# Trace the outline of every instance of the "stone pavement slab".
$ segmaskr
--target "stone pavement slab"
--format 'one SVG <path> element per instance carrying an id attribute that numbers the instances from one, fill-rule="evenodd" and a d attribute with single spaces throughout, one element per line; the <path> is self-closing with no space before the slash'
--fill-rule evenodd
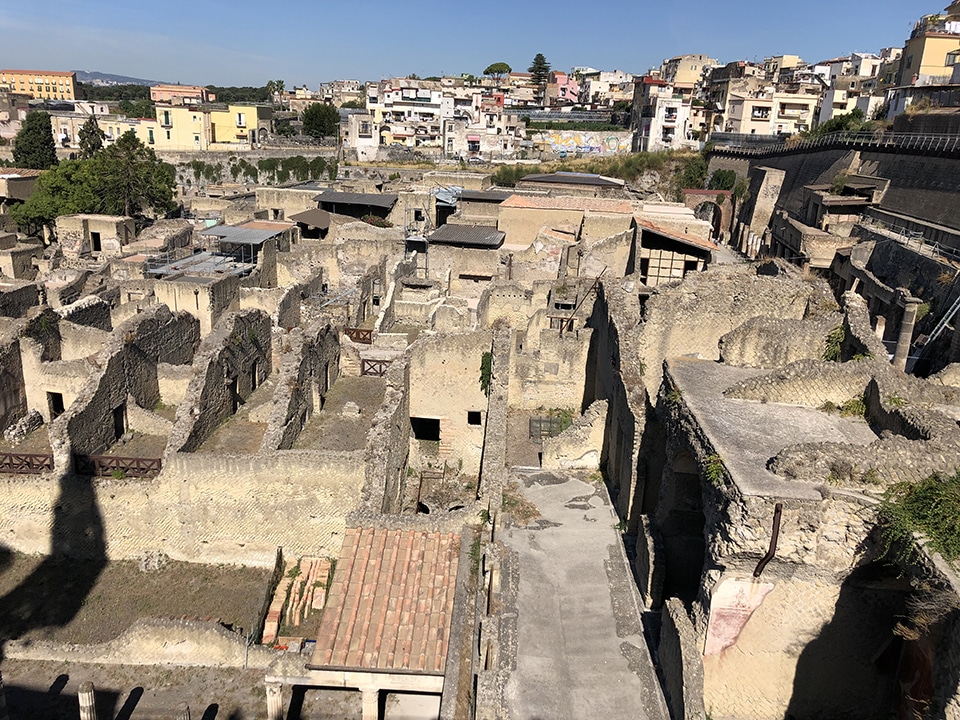
<path id="1" fill-rule="evenodd" d="M 508 717 L 519 720 L 585 719 L 611 720 L 615 718 L 665 720 L 668 716 L 642 631 L 640 601 L 605 487 L 570 475 L 541 472 L 521 478 L 525 497 L 537 505 L 542 517 L 525 527 L 506 527 L 499 537 L 516 556 L 519 578 L 515 611 L 517 615 L 516 665 L 504 688 L 504 703 Z"/>

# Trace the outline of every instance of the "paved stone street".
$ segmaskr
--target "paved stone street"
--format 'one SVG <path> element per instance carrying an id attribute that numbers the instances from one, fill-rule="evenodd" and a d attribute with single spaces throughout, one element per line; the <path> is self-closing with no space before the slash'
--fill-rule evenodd
<path id="1" fill-rule="evenodd" d="M 668 716 L 642 632 L 640 616 L 640 602 L 619 535 L 616 518 L 604 487 L 573 476 L 541 472 L 522 478 L 525 496 L 539 507 L 541 518 L 525 527 L 507 527 L 500 539 L 518 556 L 519 584 L 516 601 L 517 623 L 517 663 L 506 684 L 503 700 L 510 718 L 524 720 L 567 718 L 625 718 L 665 720 Z"/>

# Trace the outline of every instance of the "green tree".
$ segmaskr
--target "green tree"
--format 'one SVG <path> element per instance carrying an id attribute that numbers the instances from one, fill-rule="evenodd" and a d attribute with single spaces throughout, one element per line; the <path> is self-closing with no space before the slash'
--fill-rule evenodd
<path id="1" fill-rule="evenodd" d="M 512 70 L 511 66 L 504 62 L 496 62 L 484 69 L 483 74 L 494 78 L 499 82 L 504 75 L 508 75 Z"/>
<path id="2" fill-rule="evenodd" d="M 91 115 L 79 130 L 79 135 L 80 157 L 85 159 L 92 157 L 103 148 L 105 133 L 99 126 L 95 115 Z"/>
<path id="3" fill-rule="evenodd" d="M 855 132 L 868 129 L 868 124 L 864 122 L 865 117 L 863 111 L 859 108 L 854 108 L 851 112 L 835 116 L 822 124 L 808 134 L 807 137 L 814 138 L 837 132 Z"/>
<path id="4" fill-rule="evenodd" d="M 56 148 L 53 136 L 50 115 L 43 111 L 32 111 L 27 114 L 20 130 L 16 135 L 13 153 L 13 158 L 16 166 L 24 168 L 45 170 L 57 164 Z"/>
<path id="5" fill-rule="evenodd" d="M 336 135 L 339 123 L 339 112 L 334 106 L 317 103 L 313 103 L 304 110 L 302 118 L 302 130 L 303 134 L 316 138 Z"/>
<path id="6" fill-rule="evenodd" d="M 546 85 L 551 68 L 550 64 L 542 53 L 537 53 L 528 69 L 532 76 L 531 80 L 532 84 L 539 86 L 544 86 Z"/>
<path id="7" fill-rule="evenodd" d="M 732 170 L 717 169 L 711 175 L 708 182 L 708 189 L 713 190 L 733 190 L 737 180 L 736 172 Z"/>
<path id="8" fill-rule="evenodd" d="M 702 154 L 696 154 L 681 159 L 674 181 L 675 196 L 677 201 L 682 200 L 682 190 L 687 189 L 702 189 L 706 180 L 707 166 L 706 160 Z"/>
<path id="9" fill-rule="evenodd" d="M 99 199 L 99 212 L 132 216 L 142 215 L 148 209 L 159 215 L 165 214 L 174 208 L 175 169 L 170 165 L 159 160 L 153 150 L 143 145 L 131 129 L 122 135 L 117 142 L 103 150 L 90 160 L 90 186 Z"/>
<path id="10" fill-rule="evenodd" d="M 25 202 L 12 208 L 11 216 L 21 230 L 28 234 L 39 234 L 43 226 L 52 227 L 57 216 L 67 214 L 97 212 L 99 199 L 91 187 L 89 161 L 68 160 L 41 174 L 37 181 L 35 190 Z"/>
<path id="11" fill-rule="evenodd" d="M 350 100 L 342 103 L 340 108 L 351 109 L 365 109 L 365 100 Z"/>
<path id="12" fill-rule="evenodd" d="M 120 110 L 125 116 L 135 118 L 156 118 L 156 109 L 152 102 L 148 99 L 144 99 L 132 100 L 124 99 L 119 102 L 118 106 Z"/>

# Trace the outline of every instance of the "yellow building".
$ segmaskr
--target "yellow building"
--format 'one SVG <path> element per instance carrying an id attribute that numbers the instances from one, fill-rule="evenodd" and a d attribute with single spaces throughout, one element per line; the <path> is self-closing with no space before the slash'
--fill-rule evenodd
<path id="1" fill-rule="evenodd" d="M 960 2 L 953 2 L 942 14 L 925 16 L 918 21 L 904 47 L 896 82 L 898 86 L 948 83 L 953 69 L 950 56 L 957 58 L 952 53 L 960 48 Z"/>
<path id="2" fill-rule="evenodd" d="M 40 99 L 73 100 L 77 98 L 78 92 L 76 73 L 72 72 L 0 69 L 0 88 L 9 89 L 9 91 L 28 95 L 32 98 Z"/>
<path id="3" fill-rule="evenodd" d="M 200 107 L 191 107 L 172 105 L 156 105 L 156 120 L 140 120 L 136 130 L 138 137 L 147 145 L 158 151 L 229 151 L 248 150 L 255 144 L 263 142 L 270 129 L 272 111 L 269 106 L 261 105 L 232 104 L 228 105 L 208 105 Z"/>

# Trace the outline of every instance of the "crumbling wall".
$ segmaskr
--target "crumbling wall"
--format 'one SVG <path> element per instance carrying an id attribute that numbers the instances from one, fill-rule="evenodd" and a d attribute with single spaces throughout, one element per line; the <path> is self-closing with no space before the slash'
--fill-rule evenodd
<path id="1" fill-rule="evenodd" d="M 98 296 L 86 296 L 68 305 L 62 306 L 56 310 L 63 319 L 73 323 L 109 332 L 112 328 L 110 305 Z"/>
<path id="2" fill-rule="evenodd" d="M 19 318 L 25 317 L 29 309 L 40 304 L 40 288 L 38 284 L 22 281 L 4 280 L 0 285 L 0 317 Z"/>
<path id="3" fill-rule="evenodd" d="M 842 317 L 838 314 L 810 320 L 783 319 L 760 317 L 753 318 L 721 337 L 719 343 L 720 358 L 723 363 L 736 366 L 767 368 L 777 368 L 803 359 L 818 360 L 822 358 L 826 339 L 830 331 L 842 322 Z"/>
<path id="4" fill-rule="evenodd" d="M 665 688 L 666 700 L 674 720 L 701 720 L 705 717 L 703 689 L 703 664 L 694 630 L 682 602 L 676 598 L 670 598 L 663 606 L 658 658 Z"/>
<path id="5" fill-rule="evenodd" d="M 271 331 L 269 317 L 262 310 L 249 310 L 228 314 L 202 342 L 193 360 L 194 377 L 178 410 L 175 426 L 165 453 L 194 452 L 210 435 L 217 426 L 234 412 L 238 400 L 245 400 L 271 371 Z"/>
<path id="6" fill-rule="evenodd" d="M 581 277 L 592 278 L 598 277 L 603 272 L 613 277 L 619 277 L 627 274 L 629 261 L 632 254 L 636 233 L 633 228 L 607 237 L 593 239 L 589 245 L 585 244 L 574 253 L 583 252 L 583 257 L 579 259 L 578 264 L 574 266 Z"/>
<path id="7" fill-rule="evenodd" d="M 61 343 L 61 359 L 66 361 L 81 359 L 97 355 L 107 343 L 110 336 L 110 332 L 82 325 L 77 325 L 67 321 L 62 321 L 57 325 Z"/>
<path id="8" fill-rule="evenodd" d="M 578 327 L 561 335 L 559 329 L 539 329 L 536 321 L 545 319 L 545 311 L 532 318 L 523 352 L 515 352 L 511 358 L 510 375 L 510 406 L 531 410 L 542 408 L 580 408 L 586 378 L 591 329 Z M 536 338 L 539 343 L 530 343 L 531 338 Z"/>
<path id="9" fill-rule="evenodd" d="M 595 470 L 599 468 L 607 413 L 607 401 L 599 400 L 591 404 L 589 408 L 566 429 L 557 436 L 543 438 L 541 466 L 546 469 L 590 469 Z"/>
<path id="10" fill-rule="evenodd" d="M 323 398 L 337 378 L 340 354 L 339 336 L 336 330 L 330 325 L 315 325 L 304 330 L 295 329 L 284 338 L 283 344 L 289 343 L 289 350 L 283 352 L 278 374 L 274 405 L 261 446 L 263 451 L 291 448 L 298 435 L 312 414 L 318 411 Z"/>
<path id="11" fill-rule="evenodd" d="M 535 307 L 542 306 L 546 301 L 546 293 L 542 297 L 543 304 L 538 304 L 536 300 L 536 293 L 518 281 L 504 280 L 493 281 L 486 289 L 479 300 L 477 312 L 481 327 L 488 328 L 492 327 L 495 322 L 502 319 L 514 328 L 525 328 L 529 319 L 532 315 Z"/>
<path id="12" fill-rule="evenodd" d="M 0 336 L 0 433 L 16 422 L 27 413 L 27 403 L 19 341 L 15 332 L 8 332 Z"/>

